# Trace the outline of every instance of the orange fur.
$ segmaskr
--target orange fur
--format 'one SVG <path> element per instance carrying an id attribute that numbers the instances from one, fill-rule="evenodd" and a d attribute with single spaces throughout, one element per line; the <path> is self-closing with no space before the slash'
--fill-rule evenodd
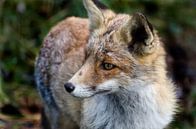
<path id="1" fill-rule="evenodd" d="M 159 116 L 160 120 L 164 119 L 161 127 L 165 127 L 171 120 L 172 116 L 175 112 L 176 108 L 176 101 L 174 87 L 167 75 L 165 60 L 165 51 L 156 31 L 142 14 L 126 15 L 128 14 L 116 14 L 110 10 L 102 10 L 96 7 L 91 0 L 84 0 L 84 4 L 89 16 L 89 20 L 75 17 L 71 17 L 64 20 L 53 27 L 44 40 L 40 53 L 36 62 L 35 73 L 39 92 L 43 99 L 46 114 L 52 129 L 63 128 L 75 129 L 79 127 L 92 129 L 91 125 L 98 127 L 103 127 L 95 124 L 100 122 L 99 118 L 95 118 L 101 114 L 98 110 L 92 111 L 98 114 L 90 115 L 88 113 L 92 108 L 99 103 L 103 102 L 102 105 L 106 104 L 104 100 L 110 100 L 107 98 L 101 101 L 96 102 L 96 95 L 99 94 L 105 93 L 105 97 L 114 95 L 125 97 L 122 94 L 126 88 L 126 96 L 128 96 L 137 91 L 138 95 L 144 101 L 138 109 L 133 108 L 124 115 L 125 121 L 120 123 L 121 127 L 118 127 L 118 118 L 113 121 L 113 125 L 115 125 L 115 129 L 126 127 L 137 129 L 144 128 L 141 124 L 131 125 L 138 116 L 141 121 L 135 121 L 139 123 L 143 120 L 144 122 L 145 129 L 154 129 L 151 125 L 150 117 L 152 117 L 155 125 L 159 125 L 155 117 Z M 149 115 L 149 121 L 145 115 L 149 112 L 144 109 L 142 104 L 149 106 L 152 99 L 152 107 L 148 107 L 150 112 L 152 108 L 154 112 L 159 115 Z M 64 86 L 67 82 L 71 83 L 75 88 L 71 95 L 65 91 Z M 126 107 L 126 105 L 132 107 L 136 106 L 129 103 L 136 100 L 132 100 L 125 103 L 125 100 L 119 100 L 118 106 Z M 103 63 L 108 63 L 114 66 L 110 71 L 103 68 Z M 141 89 L 149 88 L 152 93 L 150 95 L 144 91 L 138 91 L 136 90 Z M 136 118 L 130 118 L 134 116 L 126 116 L 132 113 L 136 113 L 139 112 Z M 91 97 L 87 99 L 81 99 L 73 97 L 72 95 L 79 97 Z M 107 81 L 111 81 L 110 84 L 117 86 L 115 87 L 106 85 Z M 112 121 L 114 116 L 110 116 L 108 121 Z M 111 109 L 104 112 L 107 113 L 114 110 Z M 79 93 L 74 93 L 76 89 Z M 152 98 L 143 98 L 143 96 L 148 97 Z M 141 107 L 141 112 L 138 111 Z M 52 117 L 56 114 L 56 117 Z M 96 120 L 92 122 L 88 121 Z M 141 115 L 144 111 L 145 113 Z"/>

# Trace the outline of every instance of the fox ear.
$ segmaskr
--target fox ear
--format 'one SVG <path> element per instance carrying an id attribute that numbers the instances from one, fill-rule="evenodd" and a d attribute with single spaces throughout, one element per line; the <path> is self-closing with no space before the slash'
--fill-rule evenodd
<path id="1" fill-rule="evenodd" d="M 88 15 L 90 22 L 90 31 L 91 31 L 100 27 L 104 25 L 104 17 L 101 11 L 95 4 L 92 0 L 83 0 L 83 3 L 88 13 Z"/>
<path id="2" fill-rule="evenodd" d="M 152 53 L 155 49 L 153 48 L 156 48 L 156 44 L 153 42 L 154 38 L 153 28 L 151 24 L 149 23 L 147 19 L 143 14 L 139 13 L 135 13 L 127 22 L 121 29 L 121 37 L 123 37 L 126 41 L 128 43 L 128 47 L 130 52 L 134 52 L 138 54 L 143 55 Z"/>

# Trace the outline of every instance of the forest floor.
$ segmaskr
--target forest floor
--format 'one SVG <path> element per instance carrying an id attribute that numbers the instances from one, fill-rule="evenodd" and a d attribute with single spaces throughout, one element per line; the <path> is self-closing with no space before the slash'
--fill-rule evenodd
<path id="1" fill-rule="evenodd" d="M 40 126 L 40 117 L 39 113 L 38 115 L 28 116 L 33 118 L 26 118 L 18 119 L 10 118 L 9 116 L 5 116 L 1 114 L 0 117 L 0 129 L 41 129 Z"/>
<path id="2" fill-rule="evenodd" d="M 33 118 L 31 118 L 25 119 L 27 118 L 19 119 L 5 119 L 5 117 L 8 118 L 7 116 L 0 115 L 0 129 L 41 129 L 40 126 L 39 114 L 38 116 L 33 116 Z"/>
<path id="3" fill-rule="evenodd" d="M 41 115 L 40 111 L 33 112 L 30 110 L 26 108 L 27 109 L 20 109 L 20 110 L 16 108 L 11 105 L 5 105 L 5 106 L 1 108 L 0 121 L 0 129 L 41 129 L 40 124 Z M 37 106 L 36 109 L 38 109 Z"/>

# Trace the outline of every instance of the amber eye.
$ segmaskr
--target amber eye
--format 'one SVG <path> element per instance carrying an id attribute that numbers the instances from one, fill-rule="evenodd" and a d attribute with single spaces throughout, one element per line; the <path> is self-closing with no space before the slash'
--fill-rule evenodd
<path id="1" fill-rule="evenodd" d="M 116 65 L 114 65 L 110 63 L 103 63 L 102 66 L 104 70 L 110 70 L 116 67 L 114 66 Z"/>

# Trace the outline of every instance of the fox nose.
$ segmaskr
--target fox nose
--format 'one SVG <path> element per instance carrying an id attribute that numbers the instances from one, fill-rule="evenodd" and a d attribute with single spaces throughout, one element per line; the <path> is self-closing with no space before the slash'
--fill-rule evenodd
<path id="1" fill-rule="evenodd" d="M 67 83 L 65 84 L 64 85 L 64 86 L 67 92 L 72 93 L 70 92 L 74 91 L 75 87 L 72 83 Z"/>

